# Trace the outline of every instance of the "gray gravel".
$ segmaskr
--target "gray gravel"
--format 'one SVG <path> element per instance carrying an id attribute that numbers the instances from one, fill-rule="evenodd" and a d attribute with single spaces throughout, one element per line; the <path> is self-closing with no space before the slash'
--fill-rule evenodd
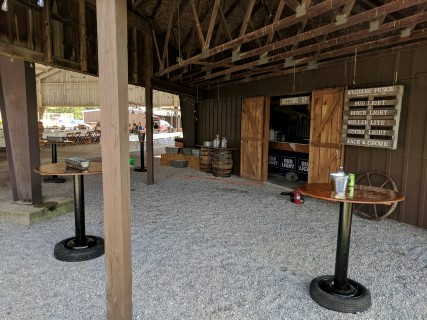
<path id="1" fill-rule="evenodd" d="M 220 178 L 188 168 L 182 169 L 160 166 L 156 158 L 156 185 L 145 185 L 145 174 L 131 171 L 133 286 L 133 319 L 423 319 L 427 319 L 427 231 L 392 221 L 372 222 L 354 217 L 349 269 L 349 277 L 367 286 L 371 292 L 373 303 L 368 311 L 358 314 L 342 314 L 322 308 L 310 298 L 308 287 L 314 277 L 334 272 L 338 211 L 338 205 L 307 198 L 304 205 L 296 205 L 280 194 L 281 190 L 272 186 L 259 184 L 236 177 Z M 0 319 L 22 320 L 27 319 L 102 319 L 106 318 L 104 257 L 77 263 L 60 262 L 53 257 L 53 248 L 56 243 L 74 234 L 74 215 L 70 213 L 33 226 L 24 226 L 0 221 L 1 258 L 0 263 Z M 86 224 L 87 234 L 103 236 L 102 179 L 97 175 L 85 177 Z M 43 193 L 47 195 L 72 197 L 72 184 L 70 179 L 63 185 L 43 184 Z"/>

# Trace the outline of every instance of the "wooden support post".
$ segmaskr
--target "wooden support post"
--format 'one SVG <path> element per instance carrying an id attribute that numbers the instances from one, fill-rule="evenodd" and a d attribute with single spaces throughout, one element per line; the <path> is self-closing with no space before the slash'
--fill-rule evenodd
<path id="1" fill-rule="evenodd" d="M 144 36 L 144 73 L 145 93 L 146 115 L 146 124 L 147 144 L 146 142 L 147 150 L 147 156 L 146 160 L 147 166 L 147 185 L 154 184 L 154 163 L 153 140 L 153 96 L 151 80 L 153 72 L 153 57 L 152 53 L 153 43 L 152 34 L 147 32 Z"/>
<path id="2" fill-rule="evenodd" d="M 3 120 L 8 162 L 14 201 L 30 204 L 37 204 L 42 202 L 41 178 L 34 170 L 40 165 L 40 157 L 38 135 L 36 85 L 35 72 L 34 66 L 30 66 L 30 63 L 20 60 L 12 62 L 6 57 L 0 57 L 0 79 L 1 83 L 0 98 L 0 103 L 2 118 Z"/>
<path id="3" fill-rule="evenodd" d="M 107 319 L 112 320 L 132 319 L 132 287 L 130 205 L 130 185 L 128 137 L 128 96 L 127 92 L 128 72 L 127 37 L 127 14 L 126 2 L 121 0 L 96 1 L 98 45 L 99 75 L 102 136 L 101 145 L 103 181 L 106 281 Z"/>
<path id="4" fill-rule="evenodd" d="M 79 0 L 79 31 L 80 53 L 80 70 L 85 72 L 88 71 L 87 50 L 87 42 L 86 21 L 86 0 Z"/>
<path id="5" fill-rule="evenodd" d="M 43 22 L 42 26 L 43 34 L 43 44 L 44 62 L 48 63 L 52 63 L 52 36 L 51 15 L 51 11 L 50 0 L 45 0 L 45 4 L 43 8 L 42 9 L 42 16 Z"/>
<path id="6" fill-rule="evenodd" d="M 132 79 L 132 83 L 137 84 L 138 82 L 139 77 L 138 72 L 138 39 L 137 30 L 136 28 L 132 28 L 131 33 L 131 42 L 132 40 L 131 49 L 131 60 L 132 58 L 131 67 L 132 73 L 131 77 Z"/>

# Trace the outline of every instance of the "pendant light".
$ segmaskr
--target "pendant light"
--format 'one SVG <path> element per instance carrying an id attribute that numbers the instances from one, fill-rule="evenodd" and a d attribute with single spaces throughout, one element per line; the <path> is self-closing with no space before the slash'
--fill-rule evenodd
<path id="1" fill-rule="evenodd" d="M 44 7 L 44 1 L 42 0 L 38 0 L 37 3 L 38 6 L 40 7 Z"/>

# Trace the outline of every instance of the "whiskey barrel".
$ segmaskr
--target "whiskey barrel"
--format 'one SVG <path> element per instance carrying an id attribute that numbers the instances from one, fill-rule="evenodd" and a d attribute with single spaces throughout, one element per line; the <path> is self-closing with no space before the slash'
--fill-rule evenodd
<path id="1" fill-rule="evenodd" d="M 233 163 L 233 158 L 232 151 L 228 150 L 216 149 L 214 152 L 212 160 L 212 172 L 214 176 L 221 177 L 230 177 L 232 173 Z"/>
<path id="2" fill-rule="evenodd" d="M 208 173 L 212 172 L 212 152 L 210 148 L 201 147 L 200 152 L 199 162 L 200 166 L 200 171 L 204 172 L 208 172 Z"/>

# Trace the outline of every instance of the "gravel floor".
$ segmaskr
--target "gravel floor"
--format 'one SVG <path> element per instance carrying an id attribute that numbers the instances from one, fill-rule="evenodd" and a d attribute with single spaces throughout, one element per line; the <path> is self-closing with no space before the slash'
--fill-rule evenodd
<path id="1" fill-rule="evenodd" d="M 156 158 L 156 185 L 145 186 L 145 174 L 131 171 L 133 286 L 133 319 L 423 319 L 427 319 L 427 231 L 391 221 L 373 222 L 354 217 L 353 222 L 349 269 L 349 277 L 367 286 L 371 290 L 372 306 L 368 311 L 358 314 L 342 314 L 322 308 L 311 299 L 308 290 L 310 282 L 315 276 L 334 273 L 338 210 L 338 205 L 311 199 L 301 206 L 292 203 L 273 186 L 259 184 L 236 177 L 220 178 L 188 168 L 182 169 L 160 166 Z M 106 318 L 104 257 L 77 263 L 60 262 L 53 257 L 53 248 L 56 243 L 74 234 L 74 221 L 73 212 L 33 226 L 24 226 L 0 221 L 0 241 L 2 245 L 0 265 L 0 319 L 22 320 L 55 319 L 102 319 Z M 102 176 L 85 176 L 86 229 L 88 234 L 103 236 L 102 189 Z M 65 184 L 43 184 L 44 195 L 72 196 L 72 182 L 69 178 Z M 4 198 L 5 189 L 0 188 Z"/>

